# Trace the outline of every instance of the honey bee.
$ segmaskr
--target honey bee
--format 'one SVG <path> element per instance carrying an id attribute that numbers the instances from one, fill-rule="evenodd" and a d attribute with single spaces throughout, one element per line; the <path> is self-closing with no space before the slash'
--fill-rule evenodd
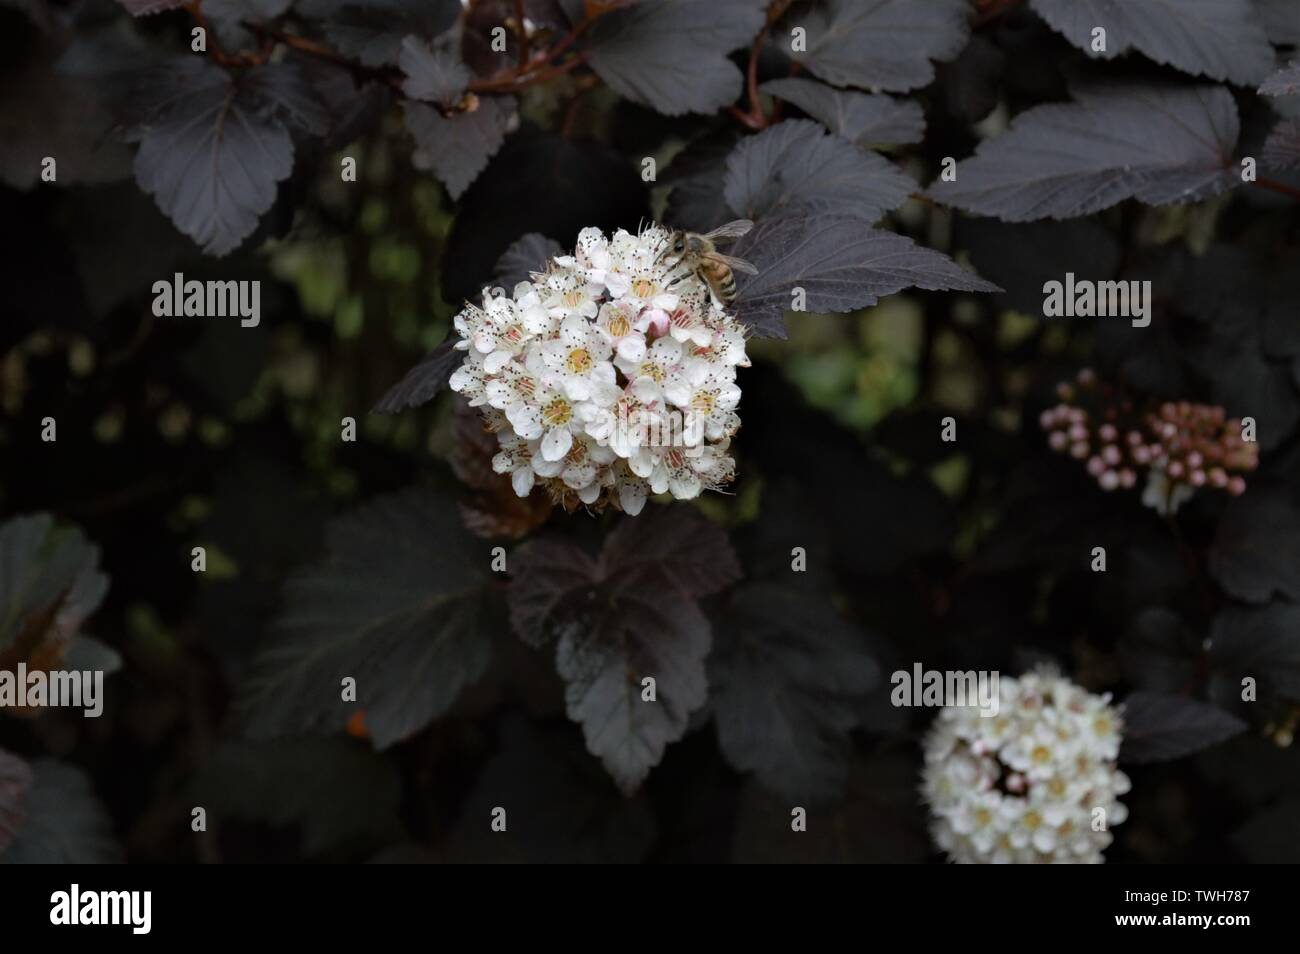
<path id="1" fill-rule="evenodd" d="M 718 253 L 715 243 L 720 240 L 738 238 L 748 233 L 754 224 L 751 220 L 742 219 L 727 223 L 705 234 L 674 230 L 658 260 L 668 266 L 681 265 L 687 274 L 693 274 L 707 285 L 720 304 L 727 307 L 736 299 L 735 271 L 753 275 L 758 271 L 750 262 Z"/>

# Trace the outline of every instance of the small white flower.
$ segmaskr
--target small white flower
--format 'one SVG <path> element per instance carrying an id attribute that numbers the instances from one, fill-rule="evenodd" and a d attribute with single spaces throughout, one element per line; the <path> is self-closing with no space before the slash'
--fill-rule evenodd
<path id="1" fill-rule="evenodd" d="M 675 384 L 685 353 L 680 342 L 670 337 L 661 337 L 654 342 L 640 360 L 630 360 L 621 356 L 616 357 L 614 362 L 617 369 L 623 373 L 629 382 L 629 388 L 643 404 L 650 405 L 667 401 L 663 390 Z"/>
<path id="2" fill-rule="evenodd" d="M 634 327 L 635 315 L 628 305 L 620 303 L 605 303 L 600 309 L 597 322 L 597 326 L 604 335 L 618 356 L 629 362 L 638 362 L 645 355 L 647 348 L 645 334 Z"/>
<path id="3" fill-rule="evenodd" d="M 682 409 L 701 425 L 699 429 L 709 438 L 715 440 L 731 436 L 739 426 L 739 418 L 734 412 L 741 398 L 741 389 L 734 383 L 734 371 L 730 365 L 717 366 L 701 358 L 690 358 L 684 363 L 680 374 L 664 387 L 664 395 L 669 402 Z"/>
<path id="4" fill-rule="evenodd" d="M 558 338 L 542 342 L 528 353 L 525 364 L 537 375 L 546 376 L 555 381 L 570 399 L 577 401 L 588 401 L 597 390 L 611 399 L 622 389 L 617 388 L 614 366 L 608 361 L 611 351 L 609 342 L 598 328 L 581 318 L 570 315 L 561 324 Z"/>
<path id="5" fill-rule="evenodd" d="M 524 440 L 512 431 L 507 431 L 499 435 L 501 450 L 493 457 L 492 464 L 495 473 L 510 473 L 513 489 L 518 497 L 527 497 L 535 483 L 535 473 L 533 469 L 533 461 L 538 449 L 537 442 Z"/>

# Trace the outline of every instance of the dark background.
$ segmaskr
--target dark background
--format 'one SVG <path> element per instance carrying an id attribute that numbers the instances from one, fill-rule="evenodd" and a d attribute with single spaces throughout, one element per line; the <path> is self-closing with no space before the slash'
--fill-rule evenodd
<path id="1" fill-rule="evenodd" d="M 319 91 L 347 81 L 349 93 L 330 105 L 330 133 L 297 142 L 293 170 L 250 237 L 223 258 L 203 253 L 133 181 L 126 132 L 139 82 L 105 66 L 127 49 L 186 49 L 192 20 L 182 9 L 135 19 L 115 3 L 0 2 L 0 217 L 10 238 L 0 260 L 0 506 L 6 516 L 46 512 L 86 534 L 111 585 L 83 629 L 122 656 L 100 720 L 55 710 L 34 718 L 0 717 L 0 748 L 36 767 L 42 794 L 26 811 L 53 832 L 45 860 L 214 861 L 937 861 L 918 794 L 921 738 L 933 713 L 888 705 L 888 673 L 909 667 L 1019 670 L 1049 660 L 1094 692 L 1164 691 L 1236 715 L 1245 728 L 1215 747 L 1197 726 L 1175 726 L 1174 758 L 1131 764 L 1130 814 L 1107 853 L 1109 862 L 1300 861 L 1300 757 L 1290 741 L 1300 714 L 1300 394 L 1297 175 L 1260 171 L 1281 189 L 1246 186 L 1187 206 L 1122 202 L 1085 218 L 1019 224 L 966 216 L 919 197 L 887 216 L 888 227 L 973 266 L 1007 291 L 990 295 L 909 290 L 845 315 L 787 314 L 788 339 L 754 341 L 743 387 L 734 494 L 647 508 L 702 514 L 701 547 L 734 551 L 745 578 L 697 597 L 712 629 L 711 684 L 734 639 L 764 639 L 771 696 L 789 700 L 804 759 L 720 746 L 713 697 L 632 796 L 621 794 L 567 717 L 552 648 L 524 645 L 507 616 L 518 574 L 491 579 L 489 550 L 547 538 L 594 552 L 628 518 L 521 505 L 483 474 L 483 452 L 449 394 L 392 416 L 368 411 L 445 334 L 460 303 L 493 278 L 499 256 L 520 236 L 539 232 L 570 248 L 580 228 L 707 218 L 732 142 L 754 133 L 743 91 L 729 112 L 672 116 L 613 92 L 586 65 L 520 90 L 518 127 L 459 196 L 413 162 L 395 91 L 362 70 L 311 76 Z M 329 521 L 419 487 L 426 520 L 399 520 L 435 594 L 459 564 L 483 569 L 474 643 L 486 660 L 433 716 L 380 748 L 355 708 L 317 719 L 289 680 L 257 695 L 277 671 L 272 623 L 303 609 L 284 582 L 325 563 Z M 1137 401 L 1199 401 L 1262 420 L 1261 464 L 1241 499 L 1204 489 L 1170 520 L 1141 505 L 1140 490 L 1105 494 L 1077 463 L 1049 451 L 1037 415 L 1081 367 L 1091 367 Z M 1023 4 L 972 3 L 973 40 L 910 95 L 925 108 L 925 139 L 884 153 L 924 186 L 946 156 L 969 157 L 984 131 L 1039 103 L 1065 101 L 1070 71 L 1087 65 L 1149 82 L 1194 80 L 1134 55 L 1097 67 Z M 1041 282 L 1067 272 L 1157 277 L 1153 325 L 1038 318 Z M 149 286 L 178 270 L 188 278 L 261 279 L 262 323 L 153 317 Z M 487 36 L 514 5 L 474 3 L 459 48 L 475 77 L 497 75 Z M 1244 156 L 1297 97 L 1270 101 L 1237 84 Z M 1300 11 L 1263 3 L 1280 56 L 1300 38 Z M 66 82 L 52 64 L 73 49 L 115 81 Z M 53 129 L 61 135 L 58 184 L 32 181 Z M 791 73 L 777 42 L 754 47 L 760 79 Z M 1255 626 L 1232 655 L 1205 644 L 1215 626 Z M 309 4 L 273 21 L 328 40 Z M 337 544 L 362 561 L 397 558 L 345 534 Z M 789 833 L 790 805 L 810 807 L 809 832 Z M 359 158 L 359 182 L 338 182 L 338 156 Z M 1239 702 L 1240 675 L 1260 678 L 1259 702 Z M 489 832 L 489 810 L 509 808 L 509 834 Z M 528 10 L 563 37 L 566 12 Z M 760 120 L 800 117 L 764 96 Z M 641 181 L 642 157 L 660 157 L 659 181 Z M 807 550 L 808 573 L 789 572 L 794 546 Z M 208 831 L 190 831 L 193 806 L 207 808 Z M 957 443 L 938 439 L 944 416 L 957 420 Z M 746 68 L 748 39 L 721 53 Z M 1105 574 L 1088 568 L 1096 545 L 1109 552 Z M 192 572 L 189 552 L 207 547 L 207 572 Z M 39 440 L 44 417 L 57 419 L 57 443 Z M 338 439 L 346 416 L 357 419 L 357 442 Z M 293 51 L 311 71 L 330 65 Z"/>

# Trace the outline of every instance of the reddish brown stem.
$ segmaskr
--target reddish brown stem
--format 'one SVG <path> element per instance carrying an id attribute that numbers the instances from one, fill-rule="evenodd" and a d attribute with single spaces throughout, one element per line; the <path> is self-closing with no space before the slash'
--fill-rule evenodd
<path id="1" fill-rule="evenodd" d="M 525 19 L 524 0 L 514 0 L 514 11 L 517 31 L 520 47 L 518 62 L 521 67 L 529 63 L 530 45 L 525 25 Z"/>
<path id="2" fill-rule="evenodd" d="M 1295 198 L 1300 199 L 1300 188 L 1295 187 L 1267 179 L 1258 179 L 1253 182 L 1254 185 Z"/>
<path id="3" fill-rule="evenodd" d="M 472 81 L 468 87 L 471 92 L 511 92 L 532 84 L 545 81 L 568 73 L 585 63 L 587 56 L 584 50 L 560 64 L 537 70 L 524 74 L 509 74 Z"/>
<path id="4" fill-rule="evenodd" d="M 338 53 L 331 48 L 315 40 L 288 33 L 272 27 L 254 24 L 251 28 L 263 37 L 273 40 L 299 52 L 303 53 L 350 70 L 356 78 L 376 79 L 400 91 L 402 81 L 401 74 L 395 71 L 374 67 L 368 67 Z"/>
<path id="5" fill-rule="evenodd" d="M 748 128 L 755 131 L 761 130 L 767 126 L 762 116 L 756 117 L 734 105 L 726 107 L 728 113 Z"/>
<path id="6" fill-rule="evenodd" d="M 983 26 L 1018 6 L 1023 0 L 980 0 L 977 4 L 977 15 L 974 21 L 974 26 L 978 28 Z"/>
<path id="7" fill-rule="evenodd" d="M 763 26 L 751 45 L 745 73 L 746 80 L 745 86 L 748 111 L 743 111 L 733 106 L 728 111 L 739 121 L 750 129 L 761 130 L 771 124 L 779 113 L 775 107 L 772 116 L 765 115 L 762 109 L 758 87 L 758 62 L 763 46 L 771 29 L 781 18 L 792 4 L 794 0 L 773 0 L 768 9 Z"/>

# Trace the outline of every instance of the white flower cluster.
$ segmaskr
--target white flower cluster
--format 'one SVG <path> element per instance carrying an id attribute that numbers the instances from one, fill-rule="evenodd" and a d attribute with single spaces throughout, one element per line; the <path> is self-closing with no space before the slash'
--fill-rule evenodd
<path id="1" fill-rule="evenodd" d="M 487 428 L 497 433 L 501 449 L 492 462 L 495 471 L 511 474 L 515 492 L 522 498 L 540 483 L 557 502 L 638 513 L 652 492 L 688 499 L 732 481 L 735 463 L 726 451 L 739 425 L 736 367 L 749 367 L 742 326 L 717 303 L 707 284 L 665 252 L 672 232 L 654 224 L 635 236 L 621 229 L 609 238 L 593 227 L 581 231 L 574 255 L 557 257 L 507 295 L 484 290 L 482 307 L 467 305 L 453 320 L 466 359 L 450 378 L 450 386 L 483 412 Z"/>
<path id="2" fill-rule="evenodd" d="M 1113 840 L 1108 828 L 1127 819 L 1127 808 L 1116 799 L 1131 788 L 1127 776 L 1116 768 L 1123 724 L 1108 695 L 1093 695 L 1053 672 L 1042 670 L 1019 678 L 1000 678 L 1000 707 L 996 716 L 984 717 L 976 707 L 945 706 L 936 719 L 926 741 L 922 791 L 931 809 L 933 838 L 951 860 L 961 863 L 1103 863 L 1103 851 Z"/>

